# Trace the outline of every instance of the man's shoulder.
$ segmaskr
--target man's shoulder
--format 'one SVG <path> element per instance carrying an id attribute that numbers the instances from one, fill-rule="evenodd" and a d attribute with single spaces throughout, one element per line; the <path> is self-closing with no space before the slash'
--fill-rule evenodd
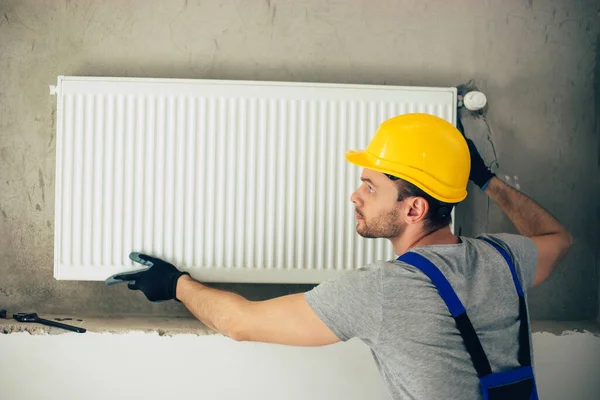
<path id="1" fill-rule="evenodd" d="M 477 244 L 485 245 L 484 240 L 476 240 L 479 239 L 486 239 L 491 241 L 498 245 L 507 251 L 513 256 L 517 253 L 525 252 L 526 253 L 535 251 L 535 245 L 531 238 L 522 235 L 509 233 L 493 233 L 495 234 L 486 233 L 477 236 L 474 240 Z"/>
<path id="2" fill-rule="evenodd" d="M 473 240 L 482 239 L 486 239 L 491 240 L 495 242 L 508 243 L 515 241 L 531 240 L 527 237 L 522 235 L 510 233 L 484 233 L 476 236 Z"/>
<path id="3" fill-rule="evenodd" d="M 393 259 L 379 264 L 383 281 L 389 286 L 410 287 L 426 285 L 428 284 L 428 278 L 418 268 L 411 264 L 397 259 Z"/>
<path id="4" fill-rule="evenodd" d="M 414 266 L 403 261 L 400 261 L 395 258 L 388 260 L 381 260 L 370 263 L 353 271 L 355 273 L 362 274 L 361 280 L 364 279 L 369 279 L 377 277 L 384 283 L 401 282 L 407 283 L 408 280 L 415 279 L 422 282 L 424 275 Z"/>
<path id="5" fill-rule="evenodd" d="M 478 238 L 486 238 L 492 241 L 504 249 L 508 253 L 513 264 L 520 273 L 520 279 L 523 286 L 527 288 L 532 286 L 537 267 L 538 257 L 538 252 L 536 244 L 531 238 L 517 234 L 503 233 L 487 234 L 478 236 Z"/>

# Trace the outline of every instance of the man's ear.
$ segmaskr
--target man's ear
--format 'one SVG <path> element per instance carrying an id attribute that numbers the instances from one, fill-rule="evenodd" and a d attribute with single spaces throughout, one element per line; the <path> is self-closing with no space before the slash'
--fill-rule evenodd
<path id="1" fill-rule="evenodd" d="M 412 197 L 405 200 L 406 204 L 405 217 L 405 221 L 409 224 L 413 224 L 423 220 L 426 216 L 429 210 L 429 205 L 427 201 L 422 197 Z"/>

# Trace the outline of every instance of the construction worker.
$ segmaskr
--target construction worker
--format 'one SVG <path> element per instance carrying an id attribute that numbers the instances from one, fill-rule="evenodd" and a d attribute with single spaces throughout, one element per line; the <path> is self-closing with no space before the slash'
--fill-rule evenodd
<path id="1" fill-rule="evenodd" d="M 561 224 L 539 205 L 495 176 L 485 164 L 472 142 L 466 140 L 455 127 L 440 118 L 423 114 L 407 114 L 384 121 L 365 150 L 347 152 L 346 160 L 363 168 L 360 185 L 350 198 L 355 207 L 358 235 L 369 238 L 388 238 L 399 259 L 377 262 L 322 283 L 310 291 L 262 301 L 249 301 L 236 294 L 207 287 L 167 262 L 147 255 L 132 253 L 130 258 L 152 268 L 143 272 L 120 274 L 119 279 L 130 281 L 129 288 L 141 290 L 150 301 L 174 299 L 182 302 L 198 319 L 211 328 L 238 341 L 254 341 L 305 346 L 319 346 L 359 338 L 370 347 L 383 379 L 393 398 L 438 399 L 515 398 L 525 384 L 528 398 L 534 398 L 535 384 L 532 374 L 530 332 L 524 296 L 526 289 L 543 283 L 572 245 L 572 236 Z M 473 238 L 454 235 L 450 228 L 452 207 L 467 197 L 466 187 L 469 179 L 482 189 L 510 219 L 521 235 L 507 234 L 489 234 Z"/>

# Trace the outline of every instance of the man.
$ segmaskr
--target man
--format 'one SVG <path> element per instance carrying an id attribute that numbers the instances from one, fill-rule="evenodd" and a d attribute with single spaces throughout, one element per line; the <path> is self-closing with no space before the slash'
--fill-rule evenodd
<path id="1" fill-rule="evenodd" d="M 464 199 L 469 178 L 499 205 L 522 235 L 500 234 L 483 236 L 505 250 L 514 262 L 519 280 L 524 288 L 541 284 L 572 245 L 572 237 L 560 223 L 533 201 L 495 177 L 486 166 L 472 142 L 468 143 L 457 129 L 442 119 L 425 114 L 407 114 L 390 119 L 382 124 L 366 150 L 347 152 L 347 161 L 362 167 L 361 185 L 351 197 L 356 210 L 357 232 L 364 237 L 389 238 L 397 255 L 413 252 L 425 257 L 442 272 L 464 305 L 494 373 L 519 367 L 519 299 L 506 261 L 484 240 L 455 236 L 449 227 L 452 207 Z M 306 293 L 253 302 L 235 294 L 206 287 L 165 261 L 132 252 L 131 259 L 152 267 L 144 272 L 120 275 L 119 279 L 131 281 L 128 288 L 142 290 L 151 301 L 174 299 L 181 301 L 201 321 L 214 330 L 239 341 L 254 341 L 307 346 L 326 345 L 356 337 L 369 345 L 384 381 L 394 398 L 418 398 L 481 399 L 478 377 L 454 319 L 431 280 L 414 266 L 398 260 L 378 262 L 323 283 Z"/>

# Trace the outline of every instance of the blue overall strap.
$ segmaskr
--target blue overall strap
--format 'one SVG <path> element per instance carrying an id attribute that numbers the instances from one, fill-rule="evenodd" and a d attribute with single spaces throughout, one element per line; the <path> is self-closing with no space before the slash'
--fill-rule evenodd
<path id="1" fill-rule="evenodd" d="M 521 366 L 531 366 L 531 360 L 529 334 L 529 326 L 527 309 L 524 294 L 512 259 L 508 253 L 500 246 L 494 242 L 486 238 L 479 238 L 486 242 L 496 249 L 501 255 L 502 255 L 509 267 L 516 290 L 519 297 L 519 317 L 521 321 L 519 335 L 519 342 L 520 346 L 519 351 L 519 362 Z"/>
<path id="2" fill-rule="evenodd" d="M 452 316 L 461 335 L 479 378 L 482 378 L 492 373 L 491 367 L 488 359 L 482 347 L 479 339 L 469 318 L 463 305 L 448 281 L 443 274 L 433 263 L 423 256 L 417 253 L 411 252 L 407 252 L 396 259 L 412 266 L 414 266 L 428 276 L 431 281 L 436 287 L 441 297 L 446 304 Z"/>

